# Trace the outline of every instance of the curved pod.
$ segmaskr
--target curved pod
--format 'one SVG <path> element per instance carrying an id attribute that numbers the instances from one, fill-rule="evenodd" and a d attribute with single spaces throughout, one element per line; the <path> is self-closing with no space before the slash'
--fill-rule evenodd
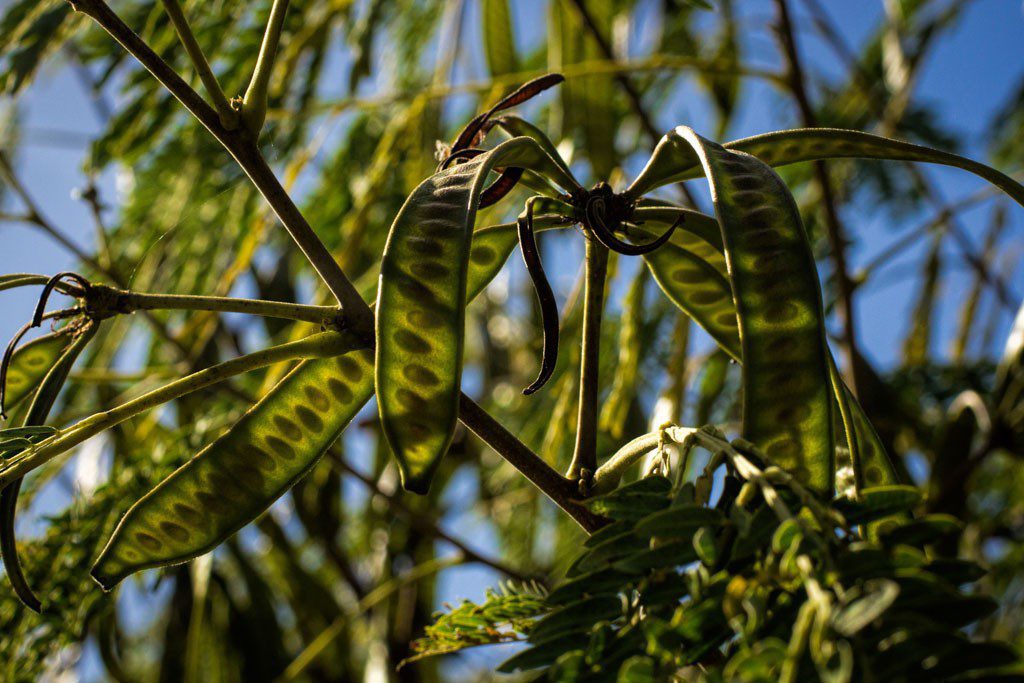
<path id="1" fill-rule="evenodd" d="M 434 471 L 453 437 L 458 415 L 468 271 L 476 211 L 489 173 L 497 168 L 521 167 L 540 173 L 571 192 L 579 187 L 533 138 L 516 137 L 465 163 L 442 170 L 419 185 L 407 199 L 392 225 L 382 260 L 376 311 L 376 390 L 384 433 L 398 461 L 404 487 L 409 491 L 426 492 Z"/>

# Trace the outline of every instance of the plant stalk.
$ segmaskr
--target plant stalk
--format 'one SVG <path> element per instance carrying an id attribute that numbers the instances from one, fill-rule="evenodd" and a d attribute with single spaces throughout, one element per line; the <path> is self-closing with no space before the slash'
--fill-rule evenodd
<path id="1" fill-rule="evenodd" d="M 109 294 L 109 308 L 119 313 L 127 313 L 146 310 L 182 310 L 231 312 L 314 323 L 339 330 L 342 325 L 343 311 L 335 306 L 319 306 L 251 299 L 226 297 L 143 293 L 116 289 L 102 285 L 93 285 L 93 291 L 99 289 L 104 294 Z"/>
<path id="2" fill-rule="evenodd" d="M 587 482 L 597 469 L 596 444 L 598 412 L 600 334 L 609 254 L 609 250 L 588 234 L 585 244 L 585 281 L 578 417 L 574 453 L 567 475 L 569 479 Z"/>
<path id="3" fill-rule="evenodd" d="M 181 42 L 194 66 L 217 112 L 221 125 L 228 130 L 236 128 L 238 120 L 238 114 L 231 107 L 228 99 L 222 89 L 202 49 L 199 45 L 184 14 L 179 0 L 161 0 L 164 6 L 169 18 L 177 33 Z"/>
<path id="4" fill-rule="evenodd" d="M 289 0 L 273 0 L 273 2 L 256 64 L 249 84 L 242 101 L 242 121 L 254 139 L 258 139 L 266 118 L 269 87 L 282 30 L 287 11 Z"/>

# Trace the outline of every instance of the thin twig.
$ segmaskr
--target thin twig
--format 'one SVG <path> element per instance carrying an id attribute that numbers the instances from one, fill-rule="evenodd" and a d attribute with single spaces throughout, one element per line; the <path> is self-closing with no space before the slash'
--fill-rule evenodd
<path id="1" fill-rule="evenodd" d="M 202 49 L 199 45 L 183 12 L 179 0 L 162 0 L 165 9 L 183 45 L 219 116 L 221 125 L 228 129 L 232 129 L 237 125 L 238 113 L 232 109 L 227 97 L 223 91 Z"/>
<path id="2" fill-rule="evenodd" d="M 860 362 L 861 355 L 858 350 L 856 328 L 856 314 L 853 301 L 855 285 L 848 269 L 846 254 L 847 241 L 844 228 L 840 220 L 827 163 L 818 159 L 814 164 L 815 177 L 821 197 L 825 216 L 825 224 L 838 294 L 839 311 L 843 326 L 843 337 L 848 368 L 848 385 L 856 397 L 865 383 Z M 803 126 L 808 127 L 817 127 L 817 117 L 807 92 L 804 74 L 786 0 L 775 0 L 778 19 L 776 31 L 788 69 L 790 90 L 798 106 Z"/>
<path id="3" fill-rule="evenodd" d="M 343 319 L 343 311 L 335 306 L 320 306 L 261 300 L 225 297 L 144 293 L 116 289 L 95 284 L 92 291 L 98 291 L 97 296 L 106 299 L 110 308 L 120 313 L 147 310 L 183 310 L 230 312 L 309 322 L 339 329 Z"/>
<path id="4" fill-rule="evenodd" d="M 273 0 L 273 2 L 255 67 L 248 87 L 242 100 L 242 119 L 252 136 L 258 139 L 266 117 L 270 78 L 272 74 L 278 47 L 289 2 L 288 0 Z"/>

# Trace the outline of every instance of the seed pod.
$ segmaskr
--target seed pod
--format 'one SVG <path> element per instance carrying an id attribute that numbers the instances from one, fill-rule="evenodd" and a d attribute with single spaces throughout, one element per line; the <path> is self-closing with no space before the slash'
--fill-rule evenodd
<path id="1" fill-rule="evenodd" d="M 809 160 L 843 158 L 877 159 L 927 162 L 960 168 L 981 177 L 1002 190 L 1024 207 L 1024 187 L 1008 176 L 986 165 L 961 156 L 914 144 L 856 131 L 825 128 L 810 128 L 779 131 L 733 141 L 723 145 L 728 150 L 742 152 L 755 156 L 770 166 L 776 167 Z M 679 144 L 680 136 L 685 127 L 679 127 L 662 138 L 646 166 L 625 193 L 626 199 L 635 199 L 658 187 L 675 182 L 699 177 L 701 164 L 693 151 Z"/>
<path id="2" fill-rule="evenodd" d="M 318 462 L 325 451 L 337 438 L 370 397 L 373 390 L 373 352 L 364 349 L 333 358 L 304 360 L 242 417 L 230 430 L 169 476 L 133 506 L 121 520 L 91 571 L 93 577 L 107 591 L 128 575 L 142 569 L 183 562 L 210 551 L 265 510 Z"/>
<path id="3" fill-rule="evenodd" d="M 100 324 L 90 321 L 80 331 L 64 333 L 61 342 L 66 348 L 42 380 L 27 413 L 23 424 L 27 427 L 40 426 L 44 424 L 74 364 L 83 350 L 95 335 Z M 15 534 L 15 522 L 18 498 L 22 479 L 18 477 L 0 491 L 0 551 L 8 578 L 20 600 L 27 606 L 37 612 L 41 611 L 42 605 L 31 589 L 23 573 L 18 556 Z"/>
<path id="4" fill-rule="evenodd" d="M 551 178 L 572 192 L 579 187 L 531 138 L 514 138 L 463 164 L 440 171 L 414 190 L 394 221 L 383 256 L 377 302 L 376 390 L 384 433 L 398 461 L 405 489 L 425 493 L 433 474 L 454 433 L 458 413 L 467 284 L 475 215 L 489 171 L 502 167 L 526 167 Z"/>

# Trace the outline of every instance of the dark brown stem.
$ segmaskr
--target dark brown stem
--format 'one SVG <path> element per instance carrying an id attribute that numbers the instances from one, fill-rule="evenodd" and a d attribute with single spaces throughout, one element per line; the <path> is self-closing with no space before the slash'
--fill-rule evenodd
<path id="1" fill-rule="evenodd" d="M 821 196 L 825 217 L 825 223 L 838 293 L 838 307 L 843 326 L 843 338 L 848 368 L 848 384 L 855 397 L 864 382 L 861 375 L 857 342 L 855 309 L 853 303 L 855 285 L 850 275 L 846 255 L 847 242 L 844 228 L 839 217 L 827 163 L 821 160 L 814 162 L 815 177 Z M 808 127 L 817 127 L 817 118 L 806 89 L 805 78 L 786 0 L 775 0 L 778 20 L 776 34 L 782 49 L 788 72 L 790 90 L 798 106 L 803 126 Z"/>
<path id="2" fill-rule="evenodd" d="M 228 131 L 222 124 L 216 111 L 194 90 L 128 26 L 120 18 L 103 0 L 68 0 L 74 9 L 91 17 L 145 67 L 197 119 L 202 123 L 237 161 L 269 203 L 291 236 L 345 310 L 355 333 L 366 338 L 373 338 L 373 316 L 355 288 L 292 201 L 257 148 L 251 135 L 241 127 Z"/>
<path id="3" fill-rule="evenodd" d="M 600 338 L 609 249 L 597 241 L 588 231 L 585 256 L 586 277 L 585 282 L 579 398 L 576 438 L 574 452 L 567 476 L 573 480 L 583 480 L 586 484 L 597 469 L 596 445 L 598 410 Z"/>
<path id="4" fill-rule="evenodd" d="M 460 416 L 466 426 L 517 469 L 575 520 L 585 530 L 592 533 L 606 524 L 608 520 L 591 512 L 578 502 L 578 493 L 574 482 L 564 478 L 466 395 L 462 394 L 460 398 Z"/>

